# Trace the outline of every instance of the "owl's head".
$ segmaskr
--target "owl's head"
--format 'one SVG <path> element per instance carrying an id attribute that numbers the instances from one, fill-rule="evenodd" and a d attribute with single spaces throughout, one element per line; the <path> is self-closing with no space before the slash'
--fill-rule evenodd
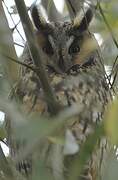
<path id="1" fill-rule="evenodd" d="M 46 61 L 46 65 L 50 66 L 52 68 L 56 71 L 64 73 L 68 71 L 73 65 L 77 64 L 81 65 L 86 62 L 87 57 L 89 54 L 91 50 L 91 42 L 92 36 L 88 30 L 88 27 L 92 19 L 93 15 L 91 9 L 88 9 L 81 21 L 76 17 L 74 21 L 72 22 L 55 22 L 47 23 L 44 19 L 39 13 L 35 5 L 32 9 L 32 16 L 34 24 L 37 30 L 36 31 L 36 35 L 38 42 L 39 45 L 42 50 L 44 55 L 43 57 Z"/>

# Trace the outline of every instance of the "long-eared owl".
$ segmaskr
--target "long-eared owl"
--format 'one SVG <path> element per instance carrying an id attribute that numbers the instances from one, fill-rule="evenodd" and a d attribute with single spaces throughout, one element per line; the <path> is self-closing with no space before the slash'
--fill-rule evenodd
<path id="1" fill-rule="evenodd" d="M 44 161 L 47 168 L 47 173 L 49 170 L 53 180 L 63 180 L 67 179 L 69 175 L 68 168 L 71 163 L 72 158 L 78 153 L 83 143 L 86 142 L 88 135 L 94 132 L 95 124 L 100 123 L 107 103 L 110 97 L 109 87 L 106 80 L 104 66 L 99 53 L 99 49 L 95 39 L 88 29 L 89 23 L 91 22 L 93 14 L 90 7 L 80 21 L 77 16 L 72 22 L 46 22 L 39 13 L 36 7 L 32 7 L 32 16 L 35 27 L 35 34 L 38 44 L 40 53 L 44 63 L 45 71 L 47 72 L 50 84 L 59 104 L 60 104 L 65 108 L 69 107 L 70 108 L 74 105 L 78 108 L 78 112 L 74 118 L 73 116 L 73 121 L 69 123 L 68 120 L 63 130 L 63 134 L 65 134 L 65 142 L 70 136 L 70 144 L 74 147 L 69 147 L 68 145 L 56 143 L 49 140 L 44 143 L 39 151 L 39 159 Z M 37 76 L 30 68 L 22 67 L 21 76 L 16 88 L 15 94 L 20 100 L 22 104 L 22 108 L 25 113 L 37 112 L 41 115 L 50 116 L 44 95 L 43 94 L 42 88 Z M 101 158 L 103 155 L 103 150 L 107 146 L 105 141 L 97 144 L 96 151 L 91 155 L 80 177 L 83 179 L 95 180 L 99 173 L 101 165 Z M 32 65 L 32 60 L 26 48 L 22 57 L 26 64 Z M 18 165 L 21 172 L 23 168 L 27 171 L 26 167 L 22 165 Z M 11 148 L 17 155 L 17 149 L 11 147 Z"/>

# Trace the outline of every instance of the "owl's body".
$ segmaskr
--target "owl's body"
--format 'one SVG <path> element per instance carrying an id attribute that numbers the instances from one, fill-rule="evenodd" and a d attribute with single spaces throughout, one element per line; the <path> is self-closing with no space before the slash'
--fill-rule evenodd
<path id="1" fill-rule="evenodd" d="M 47 174 L 50 168 L 51 179 L 58 180 L 63 180 L 67 179 L 69 173 L 68 170 L 68 166 L 72 163 L 65 160 L 68 158 L 72 158 L 78 153 L 81 148 L 82 144 L 87 140 L 88 135 L 94 132 L 94 128 L 96 124 L 101 122 L 106 105 L 110 98 L 110 93 L 109 88 L 106 81 L 104 67 L 101 61 L 97 44 L 92 34 L 88 30 L 88 25 L 91 20 L 92 16 L 90 10 L 87 11 L 86 15 L 79 24 L 69 23 L 46 23 L 37 16 L 37 11 L 35 7 L 32 12 L 34 23 L 38 30 L 36 33 L 36 35 L 44 63 L 45 69 L 48 75 L 49 81 L 54 93 L 56 96 L 58 103 L 62 105 L 63 109 L 74 107 L 78 109 L 76 115 L 70 123 L 68 120 L 62 133 L 65 134 L 65 142 L 66 140 L 66 134 L 70 133 L 71 138 L 74 138 L 76 148 L 73 147 L 74 151 L 68 148 L 63 144 L 54 143 L 50 141 L 46 141 L 42 146 L 41 151 L 39 147 L 39 158 L 45 162 L 47 169 Z M 26 68 L 22 68 L 21 78 L 17 86 L 16 94 L 22 103 L 22 108 L 25 113 L 31 113 L 37 112 L 41 115 L 50 116 L 49 108 L 46 103 L 42 88 L 37 76 L 31 69 Z M 95 152 L 91 156 L 87 164 L 86 165 L 85 170 L 81 178 L 84 179 L 95 180 L 99 172 L 101 164 L 101 157 L 103 156 L 103 152 L 106 147 L 106 143 L 102 144 L 102 139 L 101 141 L 101 146 L 98 142 Z M 24 60 L 30 65 L 32 65 L 32 60 L 30 58 Z M 39 18 L 39 23 L 37 23 L 38 19 Z M 67 138 L 68 140 L 69 134 Z"/>

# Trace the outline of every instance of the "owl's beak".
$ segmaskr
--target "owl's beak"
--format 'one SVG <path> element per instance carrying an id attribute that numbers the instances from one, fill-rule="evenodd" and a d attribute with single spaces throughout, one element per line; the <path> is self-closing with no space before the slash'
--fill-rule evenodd
<path id="1" fill-rule="evenodd" d="M 60 57 L 58 66 L 60 70 L 62 73 L 66 73 L 72 66 L 72 62 L 70 62 L 66 60 L 66 62 L 62 57 L 61 59 Z"/>
<path id="2" fill-rule="evenodd" d="M 59 61 L 59 69 L 63 72 L 65 72 L 66 68 L 63 60 L 61 58 Z"/>

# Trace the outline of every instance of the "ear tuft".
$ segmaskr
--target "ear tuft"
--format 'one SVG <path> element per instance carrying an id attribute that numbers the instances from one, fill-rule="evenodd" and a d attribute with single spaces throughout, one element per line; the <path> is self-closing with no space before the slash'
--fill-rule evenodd
<path id="1" fill-rule="evenodd" d="M 39 30 L 45 27 L 46 23 L 47 23 L 43 17 L 39 12 L 36 6 L 33 6 L 31 12 L 31 14 L 35 27 Z"/>
<path id="2" fill-rule="evenodd" d="M 47 34 L 47 35 L 52 33 L 53 31 L 51 25 L 48 23 L 46 21 L 38 10 L 36 6 L 33 6 L 32 9 L 31 14 L 34 24 L 38 31 L 42 32 L 43 34 Z"/>
<path id="3" fill-rule="evenodd" d="M 82 20 L 81 21 L 77 23 L 77 19 L 76 17 L 76 22 L 74 24 L 74 29 L 80 30 L 79 31 L 80 33 L 86 31 L 87 30 L 90 23 L 92 19 L 93 15 L 92 9 L 90 7 L 85 14 Z"/>

